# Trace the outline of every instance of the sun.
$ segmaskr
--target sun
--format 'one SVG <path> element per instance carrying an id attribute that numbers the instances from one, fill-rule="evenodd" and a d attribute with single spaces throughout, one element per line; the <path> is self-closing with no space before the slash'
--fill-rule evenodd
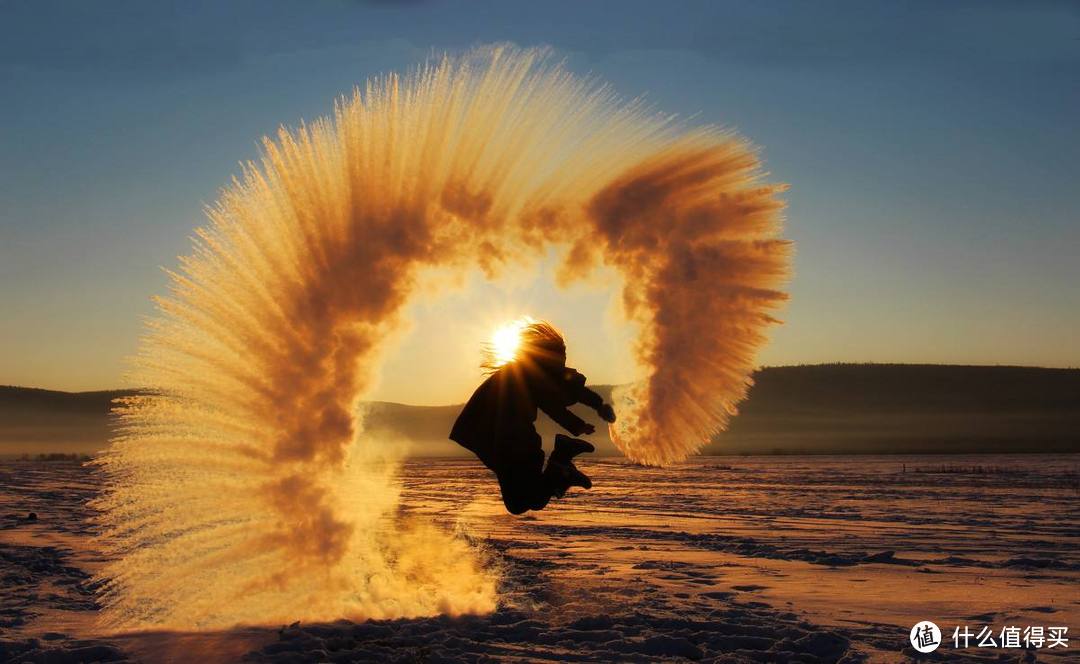
<path id="1" fill-rule="evenodd" d="M 494 367 L 499 367 L 515 360 L 520 343 L 522 330 L 527 326 L 535 321 L 526 315 L 504 324 L 495 329 L 491 336 L 490 347 Z"/>

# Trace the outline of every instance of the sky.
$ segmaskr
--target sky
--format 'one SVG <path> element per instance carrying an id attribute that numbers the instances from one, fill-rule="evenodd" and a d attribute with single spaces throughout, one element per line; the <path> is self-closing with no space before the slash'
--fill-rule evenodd
<path id="1" fill-rule="evenodd" d="M 448 2 L 347 2 L 342 0 L 222 2 L 0 1 L 0 383 L 82 391 L 125 386 L 124 359 L 133 353 L 153 295 L 165 292 L 168 269 L 189 249 L 192 230 L 204 222 L 203 212 L 245 161 L 257 157 L 260 136 L 329 113 L 334 99 L 375 74 L 408 69 L 431 55 L 494 42 L 552 46 L 576 73 L 604 78 L 625 98 L 643 97 L 658 110 L 736 130 L 759 146 L 771 179 L 789 183 L 786 235 L 797 243 L 791 300 L 760 359 L 762 365 L 829 362 L 912 362 L 1080 366 L 1080 4 L 1068 2 Z M 462 401 L 477 380 L 478 345 L 498 322 L 524 314 L 551 319 L 568 333 L 571 359 L 596 383 L 625 381 L 631 368 L 628 332 L 616 321 L 611 284 L 592 284 L 559 293 L 543 260 L 535 270 L 498 284 L 474 280 L 445 296 L 418 301 L 411 307 L 412 329 L 389 354 L 375 398 L 429 404 Z"/>

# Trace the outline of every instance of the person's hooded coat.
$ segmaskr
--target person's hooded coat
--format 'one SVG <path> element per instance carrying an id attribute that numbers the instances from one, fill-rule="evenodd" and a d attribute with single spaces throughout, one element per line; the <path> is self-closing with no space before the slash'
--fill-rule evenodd
<path id="1" fill-rule="evenodd" d="M 476 454 L 486 466 L 495 470 L 503 457 L 522 453 L 521 447 L 541 450 L 541 440 L 534 425 L 540 409 L 574 436 L 587 432 L 587 423 L 567 409 L 578 402 L 598 409 L 603 403 L 603 398 L 585 386 L 586 378 L 574 369 L 563 366 L 549 367 L 527 361 L 516 361 L 504 365 L 493 373 L 478 387 L 461 412 L 448 437 Z"/>

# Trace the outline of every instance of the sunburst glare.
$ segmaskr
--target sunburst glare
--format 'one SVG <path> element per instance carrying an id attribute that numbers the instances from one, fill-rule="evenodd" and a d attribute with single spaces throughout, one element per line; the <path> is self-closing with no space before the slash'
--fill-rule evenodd
<path id="1" fill-rule="evenodd" d="M 492 358 L 492 366 L 499 367 L 515 360 L 519 348 L 522 330 L 527 326 L 536 321 L 528 316 L 523 316 L 498 327 L 493 333 L 490 342 L 490 351 Z"/>

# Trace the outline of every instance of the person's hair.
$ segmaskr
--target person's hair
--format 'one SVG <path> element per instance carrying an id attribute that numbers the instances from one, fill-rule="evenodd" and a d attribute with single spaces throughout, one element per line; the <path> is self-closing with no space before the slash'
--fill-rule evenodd
<path id="1" fill-rule="evenodd" d="M 504 366 L 521 362 L 536 364 L 550 362 L 557 359 L 561 361 L 565 361 L 566 347 L 564 338 L 560 331 L 547 321 L 531 321 L 519 331 L 519 344 L 514 358 L 506 362 L 500 362 L 493 346 L 489 343 L 483 345 L 481 367 L 485 373 L 492 373 Z"/>

